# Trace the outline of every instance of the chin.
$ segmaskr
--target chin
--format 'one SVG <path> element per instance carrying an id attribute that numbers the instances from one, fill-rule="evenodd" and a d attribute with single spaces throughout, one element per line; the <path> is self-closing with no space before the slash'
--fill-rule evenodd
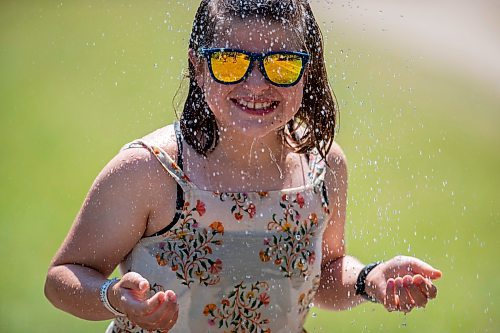
<path id="1" fill-rule="evenodd" d="M 276 133 L 279 129 L 285 125 L 289 119 L 284 120 L 284 115 L 279 112 L 275 112 L 275 114 L 271 115 L 244 117 L 235 117 L 225 122 L 228 125 L 221 125 L 234 134 L 240 135 L 247 138 L 258 138 L 266 136 L 272 133 Z"/>

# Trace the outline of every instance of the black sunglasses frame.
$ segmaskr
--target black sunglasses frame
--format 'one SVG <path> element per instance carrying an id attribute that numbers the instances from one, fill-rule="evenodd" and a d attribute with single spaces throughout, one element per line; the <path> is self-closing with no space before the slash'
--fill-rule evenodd
<path id="1" fill-rule="evenodd" d="M 201 48 L 199 53 L 207 59 L 208 63 L 208 67 L 213 80 L 221 84 L 230 85 L 239 83 L 245 80 L 253 69 L 255 61 L 258 61 L 260 70 L 265 79 L 275 86 L 282 87 L 289 87 L 299 83 L 310 57 L 307 53 L 296 51 L 274 51 L 263 53 L 256 53 L 238 49 L 226 48 Z M 247 55 L 250 59 L 250 63 L 244 75 L 239 80 L 232 82 L 225 82 L 217 79 L 213 72 L 211 61 L 211 56 L 217 52 L 238 52 Z M 264 60 L 266 57 L 275 54 L 289 55 L 288 54 L 299 56 L 302 60 L 302 67 L 297 79 L 294 82 L 286 84 L 280 84 L 272 81 L 268 76 L 264 66 Z"/>

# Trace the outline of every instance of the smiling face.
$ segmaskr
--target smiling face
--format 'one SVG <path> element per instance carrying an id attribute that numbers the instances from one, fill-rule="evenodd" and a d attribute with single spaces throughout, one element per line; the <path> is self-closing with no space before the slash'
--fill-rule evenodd
<path id="1" fill-rule="evenodd" d="M 226 85 L 215 82 L 210 74 L 207 61 L 203 60 L 197 66 L 196 80 L 204 92 L 206 102 L 214 114 L 221 132 L 252 137 L 262 137 L 274 132 L 287 123 L 296 113 L 300 107 L 303 95 L 303 77 L 296 85 L 289 87 L 279 87 L 266 80 L 260 70 L 257 62 L 251 65 L 251 71 L 245 80 L 236 84 Z M 233 19 L 217 26 L 217 30 L 212 47 L 219 48 L 233 48 L 258 53 L 273 51 L 303 51 L 298 42 L 296 34 L 277 23 L 271 23 L 263 19 L 256 18 L 254 19 Z M 190 53 L 190 58 L 193 63 L 199 61 Z"/>

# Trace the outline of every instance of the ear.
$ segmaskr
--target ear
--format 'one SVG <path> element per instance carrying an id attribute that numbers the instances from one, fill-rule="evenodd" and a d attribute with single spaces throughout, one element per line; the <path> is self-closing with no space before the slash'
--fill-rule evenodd
<path id="1" fill-rule="evenodd" d="M 195 71 L 195 79 L 199 87 L 203 89 L 204 83 L 203 77 L 205 68 L 204 63 L 204 62 L 196 53 L 196 51 L 190 48 L 188 51 L 188 57 L 190 62 L 193 66 Z"/>

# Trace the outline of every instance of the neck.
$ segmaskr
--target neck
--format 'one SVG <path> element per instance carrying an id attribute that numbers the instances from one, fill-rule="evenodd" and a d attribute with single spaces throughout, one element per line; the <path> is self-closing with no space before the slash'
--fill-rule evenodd
<path id="1" fill-rule="evenodd" d="M 282 138 L 276 133 L 270 133 L 261 137 L 253 137 L 244 135 L 240 133 L 232 133 L 228 132 L 222 132 L 219 138 L 219 142 L 215 150 L 211 153 L 213 157 L 219 158 L 226 163 L 238 168 L 249 171 L 263 167 L 268 167 L 274 164 L 282 164 L 285 158 L 287 150 L 282 141 Z"/>
<path id="2" fill-rule="evenodd" d="M 266 190 L 270 188 L 280 188 L 285 179 L 288 168 L 287 161 L 289 150 L 283 145 L 281 137 L 275 132 L 262 137 L 253 138 L 248 136 L 244 136 L 240 133 L 234 135 L 230 133 L 221 131 L 219 143 L 206 159 L 191 160 L 187 165 L 192 180 L 203 188 L 226 190 Z"/>

